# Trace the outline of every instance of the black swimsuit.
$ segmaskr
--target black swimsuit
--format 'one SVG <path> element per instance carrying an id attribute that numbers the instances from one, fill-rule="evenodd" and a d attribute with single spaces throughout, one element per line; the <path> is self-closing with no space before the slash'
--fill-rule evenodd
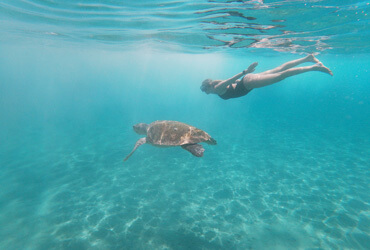
<path id="1" fill-rule="evenodd" d="M 222 99 L 226 100 L 232 98 L 237 98 L 245 95 L 249 93 L 252 89 L 249 90 L 245 88 L 245 87 L 241 80 L 236 86 L 235 89 L 231 84 L 226 91 L 223 95 L 219 95 Z"/>

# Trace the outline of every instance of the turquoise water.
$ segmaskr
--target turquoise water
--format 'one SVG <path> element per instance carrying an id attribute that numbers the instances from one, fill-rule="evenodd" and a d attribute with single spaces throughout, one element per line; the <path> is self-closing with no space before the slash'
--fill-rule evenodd
<path id="1" fill-rule="evenodd" d="M 369 3 L 365 1 L 263 1 L 176 1 L 147 1 L 123 3 L 119 1 L 16 1 L 5 0 L 0 3 L 0 249 L 367 249 L 370 244 L 370 156 Z M 237 74 L 253 62 L 258 61 L 257 73 L 276 67 L 287 61 L 302 57 L 311 52 L 334 72 L 334 77 L 318 72 L 305 73 L 264 88 L 254 90 L 244 97 L 225 101 L 214 95 L 206 95 L 198 89 L 205 78 L 224 79 Z M 124 159 L 140 137 L 132 129 L 132 125 L 141 122 L 149 123 L 156 120 L 176 120 L 190 124 L 204 130 L 217 140 L 217 146 L 204 144 L 205 152 L 201 159 L 178 147 L 163 149 L 144 144 L 123 164 Z"/>

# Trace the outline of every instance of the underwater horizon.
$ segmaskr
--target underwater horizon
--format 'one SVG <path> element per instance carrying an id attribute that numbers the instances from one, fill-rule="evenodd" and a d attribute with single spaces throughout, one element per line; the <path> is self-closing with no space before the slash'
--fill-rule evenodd
<path id="1" fill-rule="evenodd" d="M 98 1 L 6 0 L 0 3 L 0 189 L 0 249 L 368 249 L 370 242 L 370 89 L 369 81 L 370 49 L 369 1 L 302 0 L 244 1 L 122 1 L 110 0 Z M 333 72 L 333 76 L 319 72 L 309 72 L 291 77 L 270 86 L 254 89 L 246 96 L 227 100 L 201 92 L 200 87 L 203 79 L 227 79 L 247 68 L 252 62 L 258 62 L 255 74 L 274 68 L 288 61 L 301 58 L 311 53 Z M 142 144 L 127 161 L 122 162 L 142 136 L 134 132 L 133 125 L 159 120 L 179 121 L 202 129 L 217 141 L 217 145 L 202 144 L 205 150 L 203 158 L 195 157 L 180 147 L 162 148 Z"/>

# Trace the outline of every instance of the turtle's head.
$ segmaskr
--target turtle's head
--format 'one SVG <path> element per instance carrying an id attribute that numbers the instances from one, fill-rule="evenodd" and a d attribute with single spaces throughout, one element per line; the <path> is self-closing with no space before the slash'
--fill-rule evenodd
<path id="1" fill-rule="evenodd" d="M 134 131 L 138 134 L 146 135 L 147 133 L 147 129 L 149 125 L 144 123 L 139 123 L 133 126 Z"/>

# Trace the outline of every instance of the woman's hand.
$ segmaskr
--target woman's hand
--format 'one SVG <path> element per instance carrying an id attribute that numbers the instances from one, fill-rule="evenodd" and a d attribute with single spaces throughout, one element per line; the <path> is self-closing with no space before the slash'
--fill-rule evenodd
<path id="1" fill-rule="evenodd" d="M 244 70 L 243 73 L 246 74 L 254 72 L 255 69 L 258 64 L 258 62 L 255 62 L 251 64 L 248 68 L 249 69 Z"/>

